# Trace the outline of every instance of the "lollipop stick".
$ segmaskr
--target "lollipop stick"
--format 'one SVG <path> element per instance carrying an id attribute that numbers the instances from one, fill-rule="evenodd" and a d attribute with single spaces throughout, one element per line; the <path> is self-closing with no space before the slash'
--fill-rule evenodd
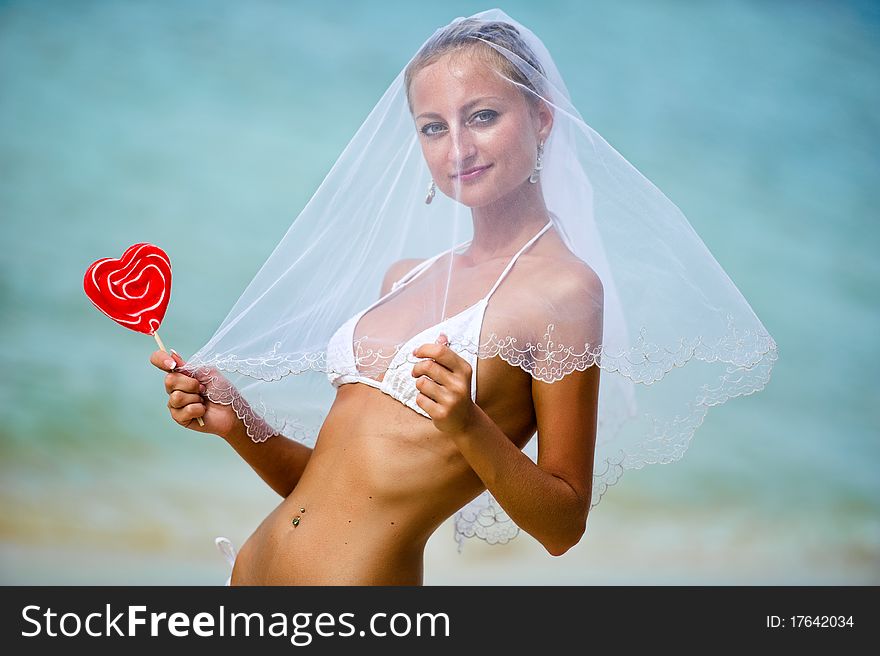
<path id="1" fill-rule="evenodd" d="M 158 333 L 158 331 L 154 331 L 153 334 L 156 341 L 160 349 L 164 352 L 168 353 L 168 352 L 163 343 Z M 204 427 L 204 422 L 201 417 L 196 417 L 197 421 L 200 426 Z"/>

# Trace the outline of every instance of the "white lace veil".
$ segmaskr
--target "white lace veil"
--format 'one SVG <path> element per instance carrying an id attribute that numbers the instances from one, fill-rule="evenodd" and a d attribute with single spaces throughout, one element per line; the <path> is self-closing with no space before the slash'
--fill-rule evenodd
<path id="1" fill-rule="evenodd" d="M 312 445 L 342 382 L 360 376 L 381 384 L 389 369 L 417 362 L 410 350 L 446 331 L 453 351 L 483 359 L 495 357 L 549 384 L 591 366 L 601 367 L 592 506 L 627 469 L 679 460 L 710 406 L 763 389 L 777 356 L 776 343 L 678 208 L 586 123 L 573 105 L 556 65 L 540 38 L 495 8 L 439 28 L 410 60 L 412 77 L 400 70 L 293 224 L 208 342 L 191 357 L 184 370 L 212 383 L 207 394 L 214 402 L 232 404 L 255 442 L 279 433 Z M 455 515 L 456 540 L 476 536 L 493 543 L 508 541 L 519 530 L 486 490 Z M 442 60 L 480 73 L 482 83 L 448 74 L 455 69 L 442 64 L 439 78 L 426 77 L 427 67 L 452 48 L 459 56 Z M 496 96 L 462 110 L 473 89 L 495 90 Z M 449 177 L 458 171 L 488 165 L 473 181 Z M 553 117 L 549 134 L 541 133 L 541 109 Z M 409 102 L 437 116 L 415 120 Z M 532 240 L 549 220 L 551 227 Z M 511 257 L 524 247 L 511 269 Z M 414 413 L 412 421 L 431 421 Z"/>

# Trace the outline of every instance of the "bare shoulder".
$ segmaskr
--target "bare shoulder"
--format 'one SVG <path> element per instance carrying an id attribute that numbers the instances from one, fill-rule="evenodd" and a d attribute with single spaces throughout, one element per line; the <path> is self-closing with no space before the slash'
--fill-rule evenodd
<path id="1" fill-rule="evenodd" d="M 534 300 L 521 308 L 521 315 L 528 324 L 529 338 L 536 343 L 543 343 L 552 338 L 557 348 L 569 347 L 581 354 L 586 347 L 593 348 L 602 342 L 605 306 L 603 283 L 594 269 L 581 259 L 573 255 L 569 257 L 541 257 L 534 260 L 534 273 L 529 282 L 529 290 Z"/>
<path id="2" fill-rule="evenodd" d="M 600 277 L 590 265 L 572 252 L 556 232 L 551 231 L 536 246 L 531 252 L 525 254 L 529 263 L 527 275 L 534 285 L 538 286 L 542 297 L 551 303 L 562 302 L 576 302 L 580 299 L 592 304 L 601 303 L 604 296 L 604 288 Z"/>
<path id="3" fill-rule="evenodd" d="M 560 290 L 568 299 L 572 296 L 589 297 L 593 302 L 604 299 L 604 287 L 600 278 L 593 268 L 580 259 L 574 259 L 562 268 L 561 273 Z"/>
<path id="4" fill-rule="evenodd" d="M 530 273 L 533 282 L 545 298 L 554 303 L 570 303 L 579 299 L 594 304 L 604 299 L 604 288 L 600 278 L 593 268 L 580 259 L 570 254 L 554 257 L 540 256 L 533 259 Z"/>
<path id="5" fill-rule="evenodd" d="M 401 278 L 413 268 L 425 260 L 418 258 L 405 258 L 396 261 L 390 265 L 384 277 L 381 290 L 381 295 L 383 296 L 390 292 L 393 284 Z"/>

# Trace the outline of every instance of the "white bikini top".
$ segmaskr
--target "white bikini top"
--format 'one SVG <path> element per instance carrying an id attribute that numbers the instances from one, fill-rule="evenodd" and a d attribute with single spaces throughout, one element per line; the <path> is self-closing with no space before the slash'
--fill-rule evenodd
<path id="1" fill-rule="evenodd" d="M 416 334 L 400 347 L 392 359 L 381 381 L 362 374 L 356 366 L 354 350 L 354 330 L 359 319 L 368 311 L 383 301 L 449 251 L 467 245 L 470 241 L 461 244 L 424 261 L 412 269 L 402 278 L 393 284 L 391 290 L 375 302 L 346 321 L 333 335 L 328 342 L 327 359 L 328 379 L 336 389 L 343 384 L 359 382 L 372 386 L 391 396 L 430 420 L 430 415 L 415 403 L 419 392 L 415 385 L 417 379 L 411 375 L 413 366 L 426 358 L 414 358 L 412 351 L 423 344 L 435 342 L 441 332 L 451 335 L 460 335 L 470 344 L 479 344 L 480 335 L 486 307 L 491 296 L 508 273 L 520 255 L 552 225 L 552 219 L 515 254 L 486 296 L 464 310 Z M 477 382 L 477 354 L 466 350 L 458 354 L 470 363 L 472 369 L 471 392 L 472 400 L 476 402 Z"/>

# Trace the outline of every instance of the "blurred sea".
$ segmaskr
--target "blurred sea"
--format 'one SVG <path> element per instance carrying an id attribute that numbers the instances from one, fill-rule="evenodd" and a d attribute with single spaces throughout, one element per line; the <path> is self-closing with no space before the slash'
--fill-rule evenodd
<path id="1" fill-rule="evenodd" d="M 224 534 L 239 546 L 280 499 L 220 440 L 182 430 L 168 418 L 162 375 L 147 362 L 155 342 L 111 324 L 84 297 L 81 278 L 88 264 L 142 240 L 163 245 L 174 263 L 174 290 L 161 337 L 185 357 L 207 341 L 400 68 L 428 35 L 449 20 L 495 6 L 472 3 L 165 2 L 19 2 L 0 3 L 0 326 L 0 510 L 0 584 L 222 584 L 229 572 L 212 539 Z M 759 2 L 696 3 L 551 0 L 498 5 L 546 41 L 584 118 L 681 208 L 780 346 L 780 358 L 765 391 L 712 409 L 682 461 L 627 473 L 591 515 L 583 542 L 560 558 L 552 558 L 526 533 L 504 547 L 472 541 L 457 555 L 450 521 L 430 539 L 425 583 L 741 584 L 880 583 L 880 387 L 872 377 L 878 358 L 878 218 L 875 192 L 880 181 L 880 14 L 875 3 Z"/>

